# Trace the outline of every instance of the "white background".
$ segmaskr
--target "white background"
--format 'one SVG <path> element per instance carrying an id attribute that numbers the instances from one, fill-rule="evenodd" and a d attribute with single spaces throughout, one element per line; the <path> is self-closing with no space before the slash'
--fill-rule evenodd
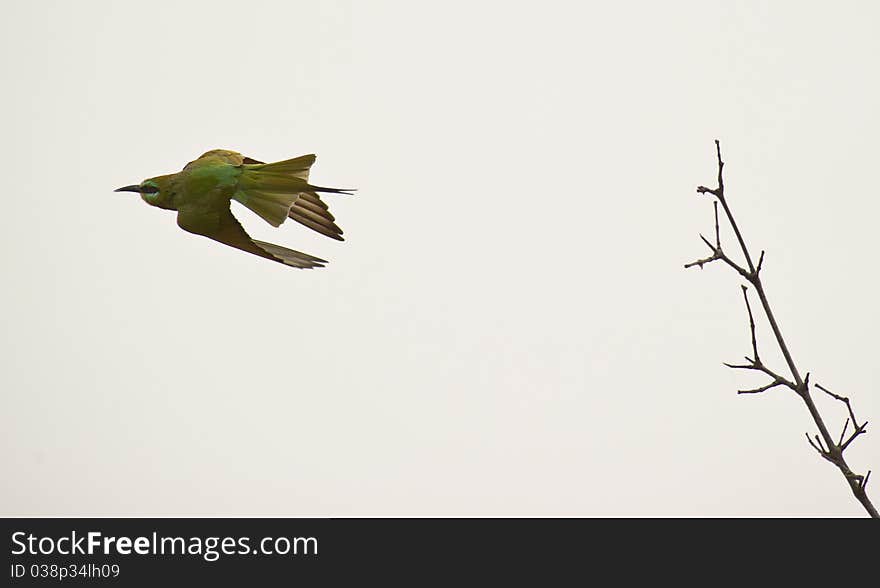
<path id="1" fill-rule="evenodd" d="M 803 433 L 816 433 L 803 404 L 784 388 L 747 398 L 734 393 L 767 380 L 721 366 L 751 352 L 739 277 L 720 265 L 684 271 L 682 264 L 708 254 L 697 233 L 712 234 L 711 202 L 693 191 L 697 184 L 715 185 L 714 138 L 722 139 L 729 198 L 751 247 L 767 250 L 764 281 L 795 359 L 818 382 L 853 398 L 859 419 L 879 419 L 877 235 L 880 77 L 876 2 L 775 2 L 150 2 L 5 2 L 0 37 L 3 185 L 0 371 L 0 510 L 7 515 L 319 515 L 864 516 L 840 474 L 809 447 Z M 174 216 L 112 189 L 172 171 L 211 148 L 229 148 L 268 162 L 316 152 L 315 184 L 358 188 L 357 196 L 327 196 L 348 240 L 336 243 L 291 222 L 276 230 L 239 206 L 233 209 L 254 236 L 330 259 L 327 269 L 298 272 L 178 230 Z M 870 429 L 847 453 L 853 469 L 880 468 L 880 435 Z M 831 429 L 838 433 L 846 412 L 817 393 Z M 785 366 L 758 320 L 763 357 L 781 372 Z M 730 231 L 722 232 L 729 253 L 736 252 Z"/>

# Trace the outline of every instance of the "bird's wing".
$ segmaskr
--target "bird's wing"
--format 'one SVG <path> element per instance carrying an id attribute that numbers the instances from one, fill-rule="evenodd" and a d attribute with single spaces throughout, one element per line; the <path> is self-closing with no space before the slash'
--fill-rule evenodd
<path id="1" fill-rule="evenodd" d="M 183 230 L 210 238 L 230 246 L 293 267 L 305 269 L 324 266 L 326 261 L 316 257 L 280 246 L 252 239 L 232 214 L 227 205 L 221 209 L 207 210 L 203 207 L 185 206 L 178 209 L 177 223 Z"/>
<path id="2" fill-rule="evenodd" d="M 215 149 L 206 152 L 199 156 L 197 159 L 190 162 L 183 168 L 186 169 L 198 162 L 208 159 L 219 161 L 234 166 L 240 166 L 246 158 L 239 153 L 234 151 L 223 149 Z"/>

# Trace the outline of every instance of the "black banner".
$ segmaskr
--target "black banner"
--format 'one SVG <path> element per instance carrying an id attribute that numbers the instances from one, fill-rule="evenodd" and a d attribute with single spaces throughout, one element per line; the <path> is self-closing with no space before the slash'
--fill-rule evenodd
<path id="1" fill-rule="evenodd" d="M 82 584 L 125 586 L 152 585 L 247 585 L 314 583 L 334 585 L 344 580 L 399 580 L 416 586 L 437 578 L 468 584 L 480 577 L 489 580 L 529 576 L 550 579 L 590 578 L 600 573 L 613 573 L 620 580 L 695 573 L 701 566 L 710 566 L 715 573 L 729 574 L 743 566 L 774 567 L 800 560 L 797 553 L 817 547 L 813 539 L 828 532 L 876 536 L 876 525 L 868 521 L 748 521 L 601 519 L 181 519 L 6 519 L 1 520 L 5 561 L 3 571 L 9 586 Z M 857 538 L 846 547 L 849 557 L 861 542 Z"/>

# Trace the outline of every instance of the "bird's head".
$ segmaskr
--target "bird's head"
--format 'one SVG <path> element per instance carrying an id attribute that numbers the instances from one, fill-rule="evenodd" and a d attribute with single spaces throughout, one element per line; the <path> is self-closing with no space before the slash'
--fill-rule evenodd
<path id="1" fill-rule="evenodd" d="M 144 201 L 151 205 L 163 208 L 170 208 L 171 200 L 170 181 L 174 174 L 146 179 L 138 185 L 131 185 L 122 187 L 115 190 L 115 192 L 134 192 L 139 193 Z"/>

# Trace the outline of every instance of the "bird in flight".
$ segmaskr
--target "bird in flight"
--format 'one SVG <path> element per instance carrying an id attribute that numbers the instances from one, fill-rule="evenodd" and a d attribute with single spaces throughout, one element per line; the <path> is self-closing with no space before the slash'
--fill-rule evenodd
<path id="1" fill-rule="evenodd" d="M 183 230 L 210 238 L 241 250 L 293 267 L 305 269 L 324 266 L 325 260 L 277 245 L 252 239 L 231 213 L 230 200 L 239 202 L 277 228 L 289 217 L 325 236 L 341 241 L 343 231 L 334 223 L 335 219 L 317 193 L 352 194 L 353 190 L 320 187 L 309 184 L 309 171 L 317 156 L 313 154 L 267 164 L 228 150 L 216 149 L 207 152 L 185 166 L 180 172 L 146 179 L 139 184 L 118 188 L 115 192 L 136 192 L 150 205 L 177 212 L 177 223 Z"/>

